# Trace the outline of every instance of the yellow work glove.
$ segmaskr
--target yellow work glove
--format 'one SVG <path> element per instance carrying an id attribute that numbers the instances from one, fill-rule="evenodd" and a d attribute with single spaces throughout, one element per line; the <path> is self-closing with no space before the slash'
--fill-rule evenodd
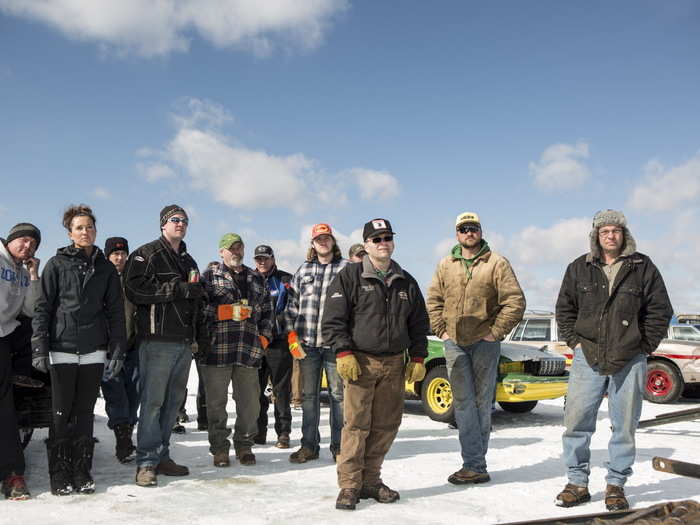
<path id="1" fill-rule="evenodd" d="M 292 331 L 288 333 L 288 345 L 289 351 L 293 358 L 297 360 L 304 359 L 306 356 L 306 354 L 298 340 L 298 336 L 296 331 Z"/>
<path id="2" fill-rule="evenodd" d="M 407 382 L 417 382 L 423 380 L 426 374 L 426 369 L 423 363 L 415 361 L 410 361 L 406 366 L 405 374 Z"/>
<path id="3" fill-rule="evenodd" d="M 354 355 L 350 351 L 336 356 L 336 368 L 339 375 L 346 381 L 356 381 L 361 374 L 359 363 Z"/>

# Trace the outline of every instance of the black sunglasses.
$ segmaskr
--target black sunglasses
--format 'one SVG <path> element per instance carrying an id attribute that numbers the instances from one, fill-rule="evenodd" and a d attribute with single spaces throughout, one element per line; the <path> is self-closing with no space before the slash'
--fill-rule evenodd
<path id="1" fill-rule="evenodd" d="M 457 228 L 458 232 L 463 234 L 470 233 L 477 233 L 481 231 L 481 228 L 478 226 L 473 226 L 469 225 L 471 226 L 461 226 Z"/>
<path id="2" fill-rule="evenodd" d="M 388 236 L 380 237 L 374 237 L 370 239 L 372 243 L 377 244 L 381 242 L 392 242 L 393 240 L 393 235 L 386 235 Z"/>

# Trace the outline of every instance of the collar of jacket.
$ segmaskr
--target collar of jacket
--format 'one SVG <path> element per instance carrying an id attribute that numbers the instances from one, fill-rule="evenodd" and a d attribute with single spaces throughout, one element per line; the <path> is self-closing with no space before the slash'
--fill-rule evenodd
<path id="1" fill-rule="evenodd" d="M 164 236 L 160 236 L 160 240 L 163 246 L 172 253 L 175 253 L 170 244 Z M 178 255 L 183 255 L 188 252 L 187 251 L 186 244 L 184 240 L 180 242 L 179 248 Z"/>
<path id="2" fill-rule="evenodd" d="M 73 245 L 68 246 L 57 249 L 56 254 L 74 258 L 82 258 L 94 265 L 95 261 L 99 259 L 104 259 L 106 260 L 101 249 L 97 246 L 93 244 L 93 250 L 91 255 L 89 256 L 86 255 L 84 250 L 77 248 Z"/>
<path id="3" fill-rule="evenodd" d="M 382 279 L 378 276 L 375 268 L 371 262 L 369 256 L 365 256 L 362 261 L 362 277 L 368 279 L 374 279 L 382 281 Z M 401 267 L 392 259 L 388 270 L 389 276 L 385 286 L 389 287 L 395 279 L 405 279 L 405 275 Z"/>
<path id="4" fill-rule="evenodd" d="M 276 265 L 276 263 L 270 270 L 267 274 L 264 274 L 257 269 L 252 270 L 253 273 L 258 275 L 267 281 L 269 278 L 277 276 L 278 269 Z"/>
<path id="5" fill-rule="evenodd" d="M 232 281 L 234 272 L 223 263 L 212 269 L 214 275 L 219 275 L 227 279 Z M 253 270 L 245 265 L 241 265 L 242 269 L 240 273 L 245 273 L 246 277 L 246 281 L 250 280 L 249 274 L 255 273 Z"/>
<path id="6" fill-rule="evenodd" d="M 468 259 L 463 256 L 461 251 L 462 247 L 459 243 L 455 245 L 452 249 L 451 254 L 453 258 L 459 260 L 463 261 L 466 265 L 470 266 L 474 264 L 478 260 L 488 261 L 491 253 L 490 248 L 487 242 L 483 238 L 481 241 L 481 247 L 478 253 L 472 258 Z"/>
<path id="7" fill-rule="evenodd" d="M 0 259 L 6 260 L 8 264 L 10 264 L 15 268 L 23 267 L 21 263 L 17 264 L 7 248 L 5 239 L 0 238 Z"/>

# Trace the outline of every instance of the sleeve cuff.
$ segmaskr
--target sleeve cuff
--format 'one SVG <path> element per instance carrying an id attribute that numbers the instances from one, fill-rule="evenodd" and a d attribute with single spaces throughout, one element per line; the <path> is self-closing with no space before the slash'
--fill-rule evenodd
<path id="1" fill-rule="evenodd" d="M 423 364 L 424 360 L 424 358 L 422 357 L 411 357 L 410 361 L 413 362 L 419 363 Z"/>
<path id="2" fill-rule="evenodd" d="M 353 355 L 353 352 L 350 350 L 345 350 L 337 352 L 336 357 L 336 358 L 340 358 L 345 357 L 351 355 Z"/>

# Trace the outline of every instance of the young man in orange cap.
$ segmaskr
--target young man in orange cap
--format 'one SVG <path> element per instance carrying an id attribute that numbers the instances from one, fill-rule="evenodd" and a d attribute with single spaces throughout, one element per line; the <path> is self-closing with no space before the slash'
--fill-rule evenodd
<path id="1" fill-rule="evenodd" d="M 319 458 L 320 442 L 319 426 L 320 414 L 320 401 L 319 397 L 322 369 L 326 374 L 330 399 L 331 453 L 334 461 L 340 450 L 343 421 L 343 383 L 336 370 L 335 353 L 323 339 L 321 332 L 321 323 L 328 287 L 338 273 L 348 262 L 343 258 L 330 226 L 324 223 L 313 225 L 311 232 L 311 241 L 306 260 L 295 273 L 291 282 L 285 315 L 290 351 L 295 359 L 299 359 L 303 384 L 302 421 L 302 433 L 301 448 L 289 456 L 292 463 L 302 463 Z"/>

